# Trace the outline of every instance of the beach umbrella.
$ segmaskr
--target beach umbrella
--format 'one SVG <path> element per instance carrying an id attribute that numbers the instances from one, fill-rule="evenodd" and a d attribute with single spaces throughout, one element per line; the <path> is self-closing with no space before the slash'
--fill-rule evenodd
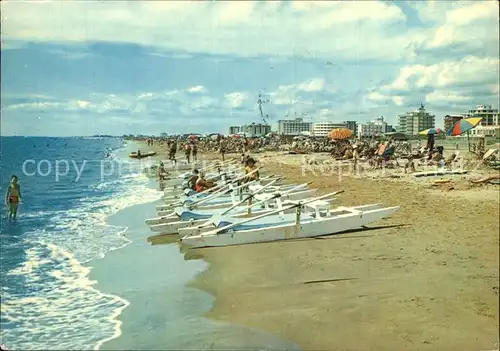
<path id="1" fill-rule="evenodd" d="M 190 135 L 188 138 L 192 140 L 197 139 L 197 136 L 195 135 Z"/>
<path id="2" fill-rule="evenodd" d="M 231 137 L 235 139 L 237 139 L 241 138 L 241 135 L 237 134 L 233 134 Z"/>
<path id="3" fill-rule="evenodd" d="M 456 136 L 461 135 L 467 132 L 475 127 L 481 122 L 482 118 L 465 118 L 458 121 L 454 124 L 452 128 L 447 131 L 447 135 L 452 136 Z"/>
<path id="4" fill-rule="evenodd" d="M 447 131 L 447 135 L 452 136 L 458 136 L 467 133 L 468 148 L 470 152 L 470 144 L 469 131 L 474 128 L 481 122 L 482 118 L 480 117 L 475 117 L 473 118 L 465 118 L 458 121 Z"/>
<path id="5" fill-rule="evenodd" d="M 218 134 L 214 134 L 209 137 L 213 140 L 218 140 L 219 136 Z"/>
<path id="6" fill-rule="evenodd" d="M 344 128 L 336 128 L 329 132 L 328 136 L 330 139 L 337 140 L 344 140 L 349 138 L 353 136 L 353 134 L 354 134 L 352 130 Z"/>
<path id="7" fill-rule="evenodd" d="M 419 132 L 418 134 L 422 136 L 433 135 L 441 133 L 443 131 L 439 128 L 430 128 Z"/>
<path id="8" fill-rule="evenodd" d="M 299 133 L 302 135 L 305 136 L 310 136 L 313 134 L 309 131 L 303 131 Z"/>

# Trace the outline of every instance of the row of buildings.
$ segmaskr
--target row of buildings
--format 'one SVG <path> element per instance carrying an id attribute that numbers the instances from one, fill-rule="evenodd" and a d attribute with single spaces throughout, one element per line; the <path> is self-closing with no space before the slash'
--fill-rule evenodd
<path id="1" fill-rule="evenodd" d="M 279 120 L 278 123 L 277 133 L 281 135 L 299 135 L 305 132 L 309 133 L 314 136 L 323 137 L 327 136 L 332 129 L 339 128 L 346 128 L 351 129 L 355 134 L 357 131 L 357 121 L 333 122 L 321 122 L 315 123 L 299 118 L 287 120 Z M 251 136 L 264 136 L 271 132 L 271 126 L 267 124 L 256 123 L 246 125 L 229 127 L 229 134 L 243 134 Z"/>
<path id="2" fill-rule="evenodd" d="M 278 121 L 277 132 L 281 135 L 299 135 L 305 132 L 315 136 L 322 137 L 327 136 L 332 129 L 339 128 L 346 128 L 352 130 L 357 138 L 362 138 L 375 136 L 391 132 L 399 132 L 410 136 L 417 135 L 420 131 L 436 127 L 436 120 L 435 116 L 427 111 L 422 103 L 419 108 L 414 111 L 410 111 L 398 116 L 398 124 L 394 127 L 386 122 L 383 116 L 378 117 L 371 121 L 359 124 L 355 121 L 332 122 L 332 121 L 314 123 L 300 118 Z M 499 113 L 497 109 L 493 109 L 491 105 L 479 105 L 472 109 L 462 115 L 446 115 L 444 118 L 444 130 L 450 129 L 453 124 L 463 118 L 478 117 L 482 118 L 481 124 L 471 131 L 471 135 L 476 136 L 493 136 L 500 137 Z M 264 136 L 271 133 L 271 126 L 267 124 L 256 123 L 239 126 L 231 126 L 229 129 L 229 134 L 243 134 L 251 136 Z"/>

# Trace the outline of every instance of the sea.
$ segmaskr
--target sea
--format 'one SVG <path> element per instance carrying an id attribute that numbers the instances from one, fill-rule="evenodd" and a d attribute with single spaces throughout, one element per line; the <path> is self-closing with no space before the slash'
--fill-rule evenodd
<path id="1" fill-rule="evenodd" d="M 128 153 L 144 146 L 116 138 L 86 138 L 0 137 L 0 191 L 4 197 L 12 175 L 18 175 L 22 198 L 16 221 L 8 221 L 6 205 L 0 212 L 0 342 L 13 350 L 112 350 L 134 349 L 251 350 L 301 350 L 297 345 L 265 332 L 208 319 L 202 316 L 213 307 L 214 296 L 189 286 L 189 282 L 208 268 L 206 262 L 183 253 L 175 241 L 155 246 L 152 234 L 144 223 L 144 219 L 156 216 L 155 205 L 161 204 L 161 192 L 155 180 L 147 178 L 142 169 L 156 161 L 140 161 L 128 158 Z"/>
<path id="2" fill-rule="evenodd" d="M 19 207 L 17 221 L 8 221 L 6 206 L 1 213 L 0 237 L 1 323 L 0 341 L 12 349 L 93 349 L 103 341 L 117 335 L 118 321 L 109 316 L 117 316 L 129 303 L 118 296 L 102 293 L 94 287 L 96 282 L 89 279 L 89 268 L 85 265 L 94 260 L 101 259 L 110 252 L 125 246 L 130 242 L 123 234 L 127 227 L 106 224 L 107 217 L 129 206 L 154 201 L 160 197 L 160 192 L 147 187 L 148 181 L 136 163 L 126 157 L 126 142 L 120 139 L 75 137 L 67 138 L 1 137 L 0 187 L 4 197 L 12 175 L 18 175 L 23 201 Z"/>

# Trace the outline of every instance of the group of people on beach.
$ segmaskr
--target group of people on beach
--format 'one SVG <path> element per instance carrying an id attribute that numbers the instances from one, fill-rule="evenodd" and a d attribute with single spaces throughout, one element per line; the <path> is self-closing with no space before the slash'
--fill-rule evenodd
<path id="1" fill-rule="evenodd" d="M 217 182 L 206 178 L 205 172 L 201 172 L 197 169 L 194 169 L 191 176 L 188 180 L 187 184 L 188 188 L 196 192 L 202 192 L 214 187 L 217 186 Z M 257 168 L 255 159 L 247 155 L 242 155 L 241 163 L 244 165 L 244 171 L 246 176 L 242 179 L 241 183 L 243 184 L 255 180 L 259 180 L 259 173 Z"/>

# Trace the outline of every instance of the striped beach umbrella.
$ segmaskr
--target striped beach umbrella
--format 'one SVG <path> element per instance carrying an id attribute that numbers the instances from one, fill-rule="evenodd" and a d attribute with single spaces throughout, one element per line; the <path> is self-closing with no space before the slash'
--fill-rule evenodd
<path id="1" fill-rule="evenodd" d="M 478 118 L 474 117 L 476 118 L 465 118 L 458 121 L 454 124 L 452 128 L 447 131 L 447 135 L 452 136 L 457 136 L 467 132 L 475 127 L 481 122 L 482 118 L 478 117 Z"/>
<path id="2" fill-rule="evenodd" d="M 344 140 L 349 138 L 353 136 L 353 134 L 354 134 L 352 130 L 344 128 L 336 128 L 329 132 L 328 136 L 330 139 L 337 140 Z"/>
<path id="3" fill-rule="evenodd" d="M 439 128 L 430 128 L 419 132 L 419 135 L 424 136 L 425 136 L 433 134 L 439 134 L 443 131 Z"/>

